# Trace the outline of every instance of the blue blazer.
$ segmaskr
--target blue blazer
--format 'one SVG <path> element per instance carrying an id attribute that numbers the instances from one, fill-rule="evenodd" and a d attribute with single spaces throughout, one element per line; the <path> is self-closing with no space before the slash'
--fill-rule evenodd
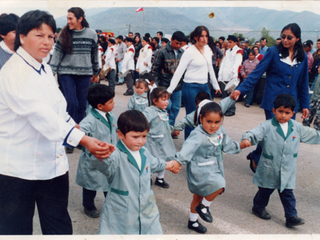
<path id="1" fill-rule="evenodd" d="M 244 95 L 251 89 L 252 89 L 259 80 L 264 72 L 266 72 L 266 82 L 261 108 L 271 111 L 273 107 L 273 102 L 276 96 L 284 93 L 292 95 L 296 101 L 300 100 L 300 109 L 309 108 L 308 65 L 307 57 L 306 53 L 303 61 L 291 66 L 285 63 L 280 60 L 280 54 L 276 46 L 267 49 L 267 52 L 257 66 L 241 84 L 237 89 Z M 297 104 L 295 111 L 296 113 L 299 105 Z"/>

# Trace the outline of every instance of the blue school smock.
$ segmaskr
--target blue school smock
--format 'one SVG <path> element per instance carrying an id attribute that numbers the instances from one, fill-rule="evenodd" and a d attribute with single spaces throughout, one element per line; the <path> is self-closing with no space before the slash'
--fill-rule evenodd
<path id="1" fill-rule="evenodd" d="M 239 90 L 243 96 L 250 90 L 251 90 L 260 79 L 264 72 L 266 72 L 266 83 L 261 106 L 264 110 L 272 111 L 274 98 L 279 94 L 289 94 L 293 96 L 298 103 L 298 96 L 300 100 L 300 109 L 309 108 L 308 66 L 307 55 L 305 54 L 305 60 L 292 66 L 280 60 L 280 54 L 276 46 L 274 46 L 267 49 L 267 52 L 257 66 L 239 86 L 236 90 Z M 296 105 L 295 113 L 298 109 L 298 104 Z"/>
<path id="2" fill-rule="evenodd" d="M 109 189 L 108 194 L 105 200 L 101 214 L 99 234 L 162 234 L 162 229 L 159 220 L 159 212 L 156 204 L 155 197 L 150 184 L 150 172 L 160 172 L 166 169 L 166 162 L 159 158 L 155 158 L 147 149 L 143 147 L 139 150 L 141 158 L 141 171 L 134 158 L 121 141 L 119 140 L 117 144 L 117 148 L 107 159 L 103 159 L 104 167 L 102 171 L 107 177 L 109 184 Z"/>
<path id="3" fill-rule="evenodd" d="M 292 119 L 288 123 L 288 132 L 285 137 L 280 125 L 275 117 L 262 123 L 255 128 L 243 134 L 242 139 L 247 139 L 254 145 L 258 143 L 262 146 L 262 153 L 255 173 L 253 179 L 253 183 L 258 186 L 264 188 L 279 189 L 281 193 L 284 189 L 295 189 L 296 171 L 296 163 L 300 141 L 301 142 L 312 144 L 320 144 L 320 136 L 319 132 L 312 128 L 306 127 Z"/>
<path id="4" fill-rule="evenodd" d="M 191 192 L 203 196 L 207 196 L 226 186 L 223 164 L 223 157 L 222 152 L 233 154 L 238 153 L 241 151 L 239 143 L 234 141 L 226 135 L 224 128 L 222 126 L 213 134 L 209 134 L 205 132 L 201 124 L 194 129 L 184 143 L 180 152 L 176 156 L 177 161 L 181 164 L 187 164 L 187 175 L 188 187 Z"/>
<path id="5" fill-rule="evenodd" d="M 152 106 L 146 108 L 143 112 L 148 121 L 150 125 L 150 129 L 147 136 L 147 140 L 145 146 L 151 153 L 153 156 L 162 158 L 168 161 L 175 159 L 176 149 L 171 135 L 174 128 L 169 124 L 169 117 L 167 111 L 164 109 L 160 109 L 152 105 Z"/>
<path id="6" fill-rule="evenodd" d="M 108 191 L 108 184 L 106 176 L 98 170 L 105 164 L 100 161 L 85 148 L 83 146 L 78 165 L 76 179 L 76 183 L 80 186 L 93 191 Z M 99 114 L 94 108 L 91 108 L 90 112 L 79 124 L 82 131 L 88 136 L 93 137 L 107 143 L 116 145 L 117 139 L 117 118 L 113 113 L 109 112 L 109 116 L 110 122 L 106 121 L 104 117 Z M 98 161 L 90 161 L 94 159 Z"/>
<path id="7" fill-rule="evenodd" d="M 128 110 L 137 110 L 142 112 L 147 108 L 149 103 L 148 104 L 147 92 L 142 93 L 144 94 L 138 95 L 135 91 L 133 95 L 133 96 L 130 97 L 128 104 Z"/>

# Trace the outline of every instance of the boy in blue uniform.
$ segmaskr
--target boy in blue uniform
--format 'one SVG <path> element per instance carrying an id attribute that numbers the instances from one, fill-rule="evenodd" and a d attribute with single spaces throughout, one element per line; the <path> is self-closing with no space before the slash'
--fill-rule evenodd
<path id="1" fill-rule="evenodd" d="M 91 86 L 88 92 L 87 100 L 92 107 L 88 114 L 80 123 L 80 128 L 86 135 L 94 137 L 102 141 L 112 144 L 116 144 L 117 138 L 116 132 L 117 128 L 116 124 L 117 120 L 116 116 L 111 112 L 114 107 L 114 98 L 115 94 L 113 89 L 109 86 L 101 84 L 96 84 Z M 83 188 L 83 206 L 86 215 L 92 218 L 96 218 L 99 217 L 99 213 L 94 204 L 94 199 L 96 195 L 96 191 L 103 191 L 105 196 L 106 196 L 108 189 L 107 177 L 97 169 L 103 165 L 103 163 L 99 161 L 93 162 L 89 160 L 96 159 L 87 149 L 83 148 L 79 161 L 77 170 L 76 183 Z"/>
<path id="2" fill-rule="evenodd" d="M 296 104 L 294 97 L 288 94 L 279 94 L 274 101 L 274 105 L 273 112 L 275 116 L 271 119 L 266 121 L 242 136 L 248 144 L 254 145 L 258 143 L 262 146 L 262 154 L 253 178 L 253 183 L 260 188 L 254 198 L 252 212 L 260 218 L 267 220 L 272 216 L 264 209 L 268 204 L 270 196 L 276 188 L 278 190 L 282 204 L 284 208 L 286 220 L 286 226 L 290 228 L 295 226 L 304 224 L 305 220 L 297 216 L 296 201 L 293 191 L 295 187 L 295 178 L 297 154 L 300 142 L 312 144 L 320 144 L 320 135 L 318 131 L 302 125 L 291 118 L 295 113 L 294 111 Z"/>

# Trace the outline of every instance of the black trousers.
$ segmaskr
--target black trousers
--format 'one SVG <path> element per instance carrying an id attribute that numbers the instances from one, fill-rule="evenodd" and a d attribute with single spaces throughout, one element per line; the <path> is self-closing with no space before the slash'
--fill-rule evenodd
<path id="1" fill-rule="evenodd" d="M 31 235 L 33 228 L 33 219 L 35 208 L 35 204 L 37 204 L 41 228 L 43 234 L 72 234 L 72 223 L 67 208 L 68 204 L 69 182 L 68 172 L 64 175 L 48 180 L 26 180 L 14 177 L 0 175 L 0 235 Z"/>
<path id="2" fill-rule="evenodd" d="M 97 191 L 89 190 L 85 188 L 83 188 L 83 201 L 82 203 L 84 208 L 91 210 L 92 209 L 96 209 L 94 202 L 95 196 L 96 198 Z M 106 197 L 106 196 L 108 192 L 106 191 L 104 192 L 103 193 L 105 197 Z"/>

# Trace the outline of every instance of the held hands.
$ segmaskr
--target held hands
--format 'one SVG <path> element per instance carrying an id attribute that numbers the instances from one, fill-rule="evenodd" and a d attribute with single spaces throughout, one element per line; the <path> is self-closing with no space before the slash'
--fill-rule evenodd
<path id="1" fill-rule="evenodd" d="M 91 79 L 92 84 L 93 83 L 95 83 L 99 82 L 99 75 L 95 76 L 93 75 Z"/>
<path id="2" fill-rule="evenodd" d="M 176 130 L 175 129 L 172 133 L 173 136 L 178 136 L 180 133 L 180 131 Z"/>
<path id="3" fill-rule="evenodd" d="M 230 96 L 230 98 L 237 101 L 239 98 L 239 97 L 241 94 L 239 90 L 236 90 L 232 91 L 232 92 Z"/>
<path id="4" fill-rule="evenodd" d="M 111 154 L 116 149 L 114 145 L 110 144 L 108 144 L 99 140 L 85 135 L 81 140 L 80 143 L 83 146 L 92 154 L 101 161 L 102 161 L 103 158 L 108 158 Z"/>
<path id="5" fill-rule="evenodd" d="M 245 139 L 241 142 L 240 143 L 240 149 L 243 149 L 251 146 L 251 142 L 247 139 Z"/>
<path id="6" fill-rule="evenodd" d="M 168 170 L 176 174 L 179 173 L 179 172 L 181 168 L 181 164 L 175 160 L 172 160 L 166 163 L 166 170 Z"/>

